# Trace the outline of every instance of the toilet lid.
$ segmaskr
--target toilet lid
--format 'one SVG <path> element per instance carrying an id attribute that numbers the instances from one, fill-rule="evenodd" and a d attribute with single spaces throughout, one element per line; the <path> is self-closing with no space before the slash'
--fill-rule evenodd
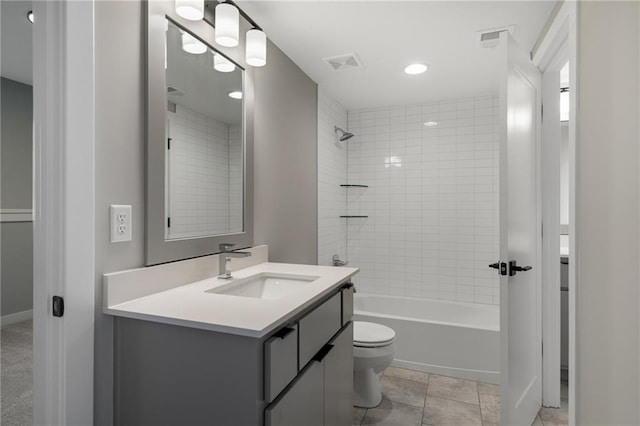
<path id="1" fill-rule="evenodd" d="M 358 321 L 354 321 L 354 345 L 364 347 L 370 347 L 381 346 L 393 342 L 395 338 L 395 331 L 389 327 L 379 324 L 370 322 Z"/>

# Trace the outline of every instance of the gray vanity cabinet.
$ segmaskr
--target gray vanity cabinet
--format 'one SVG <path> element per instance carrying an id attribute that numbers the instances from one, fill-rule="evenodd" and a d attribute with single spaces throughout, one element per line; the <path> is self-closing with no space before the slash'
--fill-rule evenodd
<path id="1" fill-rule="evenodd" d="M 265 426 L 329 426 L 348 425 L 352 422 L 353 357 L 353 326 L 350 321 L 337 335 L 321 348 L 298 376 L 297 380 L 270 405 L 265 411 Z"/>
<path id="2" fill-rule="evenodd" d="M 351 425 L 353 349 L 353 327 L 350 314 L 352 290 L 347 285 L 337 289 L 295 317 L 290 318 L 276 330 L 263 338 L 257 338 L 156 322 L 118 317 L 115 322 L 115 425 L 162 425 L 287 426 L 346 426 Z"/>
<path id="3" fill-rule="evenodd" d="M 346 425 L 352 421 L 353 405 L 353 324 L 349 323 L 347 327 L 330 343 L 334 347 L 326 356 L 324 360 L 324 424 L 327 426 L 340 425 Z"/>
<path id="4" fill-rule="evenodd" d="M 324 410 L 324 399 L 323 395 L 324 387 L 324 366 L 318 362 L 312 362 L 301 372 L 297 379 L 288 390 L 283 393 L 280 398 L 265 410 L 265 426 L 323 426 Z"/>

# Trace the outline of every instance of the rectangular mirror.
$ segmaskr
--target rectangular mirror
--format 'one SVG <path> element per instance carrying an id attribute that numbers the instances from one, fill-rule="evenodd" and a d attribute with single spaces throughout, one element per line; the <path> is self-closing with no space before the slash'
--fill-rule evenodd
<path id="1" fill-rule="evenodd" d="M 148 12 L 147 65 L 147 189 L 146 257 L 148 265 L 190 258 L 219 252 L 218 243 L 231 243 L 241 247 L 252 246 L 251 163 L 253 100 L 251 72 L 244 68 L 240 59 L 244 52 L 227 49 L 223 52 L 213 48 L 213 27 L 205 21 L 191 22 L 174 15 L 170 2 L 147 2 Z"/>
<path id="2" fill-rule="evenodd" d="M 169 148 L 166 152 L 166 178 L 165 195 L 167 204 L 165 208 L 166 223 L 165 232 L 166 239 L 198 238 L 242 232 L 244 228 L 243 211 L 243 70 L 170 21 L 167 21 L 166 48 L 167 131 Z M 188 53 L 191 48 L 203 53 Z"/>

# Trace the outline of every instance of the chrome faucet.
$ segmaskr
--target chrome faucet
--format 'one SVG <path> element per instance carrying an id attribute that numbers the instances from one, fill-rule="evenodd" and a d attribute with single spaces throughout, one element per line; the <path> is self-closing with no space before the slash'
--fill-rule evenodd
<path id="1" fill-rule="evenodd" d="M 334 254 L 332 258 L 332 265 L 337 267 L 344 266 L 348 265 L 348 261 L 346 261 L 340 260 L 339 254 Z"/>
<path id="2" fill-rule="evenodd" d="M 234 244 L 226 243 L 219 244 L 220 253 L 219 254 L 219 270 L 220 274 L 217 279 L 233 279 L 231 272 L 229 268 L 229 263 L 232 257 L 248 257 L 253 254 L 250 252 L 246 252 L 234 251 L 230 250 L 236 245 Z"/>

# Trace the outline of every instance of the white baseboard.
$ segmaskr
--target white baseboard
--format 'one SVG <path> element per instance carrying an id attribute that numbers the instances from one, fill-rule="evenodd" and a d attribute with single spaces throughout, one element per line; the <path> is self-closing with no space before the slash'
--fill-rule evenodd
<path id="1" fill-rule="evenodd" d="M 26 311 L 18 312 L 13 314 L 5 315 L 0 318 L 0 324 L 2 327 L 13 324 L 28 320 L 33 318 L 33 310 L 28 310 Z"/>
<path id="2" fill-rule="evenodd" d="M 419 371 L 446 376 L 495 384 L 500 384 L 500 373 L 493 371 L 487 371 L 464 369 L 426 364 L 394 359 L 392 362 L 392 366 Z"/>

